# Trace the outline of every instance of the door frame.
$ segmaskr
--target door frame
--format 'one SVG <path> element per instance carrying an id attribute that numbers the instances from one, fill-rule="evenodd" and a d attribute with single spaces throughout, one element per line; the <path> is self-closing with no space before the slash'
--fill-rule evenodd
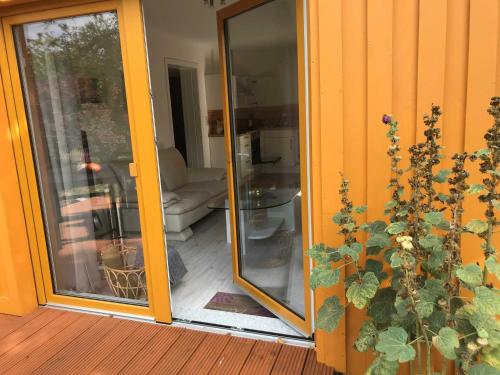
<path id="1" fill-rule="evenodd" d="M 224 126 L 225 141 L 228 184 L 231 230 L 231 244 L 233 268 L 233 281 L 261 304 L 278 316 L 297 328 L 307 336 L 312 336 L 314 321 L 314 306 L 313 295 L 310 285 L 311 262 L 305 250 L 311 247 L 312 234 L 311 227 L 310 177 L 310 141 L 308 121 L 308 106 L 306 60 L 308 56 L 305 46 L 306 40 L 305 32 L 306 0 L 295 0 L 296 8 L 297 36 L 298 90 L 300 167 L 302 230 L 302 240 L 304 272 L 304 281 L 305 317 L 302 318 L 272 298 L 239 275 L 239 245 L 237 229 L 237 220 L 235 209 L 234 174 L 233 151 L 230 108 L 229 97 L 231 90 L 231 84 L 228 78 L 228 63 L 226 53 L 225 20 L 274 0 L 241 0 L 222 9 L 217 12 L 217 20 L 219 47 L 219 59 L 221 67 L 221 79 Z"/>
<path id="2" fill-rule="evenodd" d="M 140 0 L 108 0 L 90 3 L 84 0 L 64 3 L 60 1 L 45 3 L 39 6 L 32 5 L 13 7 L 12 12 L 2 10 L 2 26 L 0 34 L 0 66 L 4 86 L 9 123 L 19 179 L 30 249 L 39 304 L 48 304 L 67 305 L 85 309 L 114 312 L 130 315 L 152 317 L 158 322 L 171 323 L 170 297 L 158 168 L 153 123 L 152 110 L 149 92 L 149 79 L 141 4 Z M 48 250 L 30 135 L 15 47 L 12 26 L 31 22 L 89 14 L 103 11 L 116 11 L 119 24 L 119 31 L 132 152 L 137 173 L 136 180 L 148 293 L 148 306 L 142 306 L 55 294 L 53 289 Z"/>

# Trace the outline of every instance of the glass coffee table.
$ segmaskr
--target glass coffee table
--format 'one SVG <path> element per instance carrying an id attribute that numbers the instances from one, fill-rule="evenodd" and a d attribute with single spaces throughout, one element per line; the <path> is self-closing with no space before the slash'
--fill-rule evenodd
<path id="1" fill-rule="evenodd" d="M 287 220 L 288 225 L 294 227 L 295 225 L 293 218 L 293 201 L 296 196 L 300 195 L 300 189 L 283 188 L 281 189 L 255 191 L 244 194 L 240 194 L 240 198 L 237 202 L 237 209 L 240 214 L 240 223 L 247 223 L 239 229 L 245 232 L 244 238 L 251 240 L 257 240 L 268 239 L 274 235 Z M 208 203 L 207 208 L 215 210 L 225 210 L 226 220 L 226 239 L 229 244 L 231 240 L 229 208 L 229 200 L 227 195 L 216 198 Z"/>

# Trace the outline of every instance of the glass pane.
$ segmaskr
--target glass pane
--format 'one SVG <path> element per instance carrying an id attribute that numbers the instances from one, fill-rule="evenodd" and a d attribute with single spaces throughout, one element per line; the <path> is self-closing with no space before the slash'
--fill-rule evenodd
<path id="1" fill-rule="evenodd" d="M 55 293 L 144 304 L 147 300 L 143 255 L 135 181 L 129 174 L 128 165 L 132 160 L 132 156 L 117 16 L 113 11 L 96 14 L 25 24 L 14 27 L 14 32 L 40 192 L 54 288 Z"/>
<path id="2" fill-rule="evenodd" d="M 236 207 L 239 213 L 238 231 L 239 237 L 240 276 L 300 316 L 304 317 L 304 296 L 301 218 L 301 194 L 300 177 L 297 52 L 295 0 L 276 0 L 226 20 L 226 42 L 231 99 L 231 123 L 235 177 Z"/>

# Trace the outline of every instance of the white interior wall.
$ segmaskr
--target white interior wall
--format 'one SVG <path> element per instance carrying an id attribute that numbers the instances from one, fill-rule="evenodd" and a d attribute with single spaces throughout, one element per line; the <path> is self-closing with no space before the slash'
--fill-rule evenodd
<path id="1" fill-rule="evenodd" d="M 192 40 L 172 35 L 164 23 L 157 17 L 159 0 L 148 0 L 143 3 L 144 9 L 149 59 L 149 65 L 153 99 L 156 130 L 160 148 L 166 148 L 174 146 L 173 128 L 170 119 L 169 97 L 167 81 L 166 59 L 175 60 L 178 66 L 184 61 L 190 65 L 195 64 L 197 69 L 202 133 L 204 167 L 210 167 L 210 154 L 208 138 L 208 117 L 206 101 L 205 78 L 205 64 L 206 56 L 213 47 L 206 43 L 198 43 Z M 165 8 L 164 3 L 160 9 Z"/>

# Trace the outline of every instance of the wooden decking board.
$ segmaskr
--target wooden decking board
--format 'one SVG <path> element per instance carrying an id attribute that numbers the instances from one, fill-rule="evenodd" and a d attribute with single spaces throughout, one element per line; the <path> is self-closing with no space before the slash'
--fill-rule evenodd
<path id="1" fill-rule="evenodd" d="M 114 348 L 121 346 L 125 339 L 131 336 L 140 325 L 140 323 L 124 320 L 119 320 L 115 327 L 90 349 L 85 356 L 85 361 L 80 360 L 78 361 L 73 361 L 72 366 L 66 366 L 64 370 L 64 374 L 79 374 L 87 373 L 110 354 Z"/>
<path id="2" fill-rule="evenodd" d="M 57 310 L 52 310 L 48 309 L 41 314 L 35 319 L 30 320 L 26 324 L 19 327 L 6 336 L 0 340 L 0 355 L 4 354 L 34 334 L 39 330 L 56 318 L 64 312 Z"/>
<path id="3" fill-rule="evenodd" d="M 85 358 L 87 353 L 120 322 L 115 319 L 104 317 L 89 329 L 73 341 L 56 355 L 35 371 L 32 373 L 42 375 L 65 374 L 64 370 L 67 368 L 72 366 L 76 361 L 80 361 Z"/>
<path id="4" fill-rule="evenodd" d="M 81 314 L 78 320 L 59 333 L 51 340 L 49 344 L 40 347 L 33 351 L 27 352 L 24 358 L 14 366 L 4 373 L 12 375 L 30 374 L 43 365 L 65 348 L 73 341 L 99 321 L 102 317 L 93 315 Z"/>
<path id="5" fill-rule="evenodd" d="M 55 336 L 69 325 L 78 320 L 79 316 L 80 315 L 67 312 L 61 315 L 39 330 L 34 334 L 23 341 L 0 356 L 0 371 L 6 371 L 24 359 L 27 352 L 31 352 L 50 341 Z"/>
<path id="6" fill-rule="evenodd" d="M 179 373 L 183 375 L 190 375 L 194 374 L 201 375 L 209 374 L 214 365 L 221 354 L 226 347 L 230 340 L 231 336 L 228 335 L 212 334 L 207 336 L 201 344 L 189 359 Z"/>
<path id="7" fill-rule="evenodd" d="M 278 356 L 280 352 L 282 345 L 272 342 L 258 341 L 254 346 L 243 367 L 241 370 L 240 374 L 244 375 L 265 374 L 270 374 Z"/>
<path id="8" fill-rule="evenodd" d="M 128 364 L 122 371 L 123 374 L 135 374 L 139 375 L 148 374 L 162 357 L 179 338 L 185 329 L 174 327 L 168 327 L 170 328 L 163 327 L 152 339 L 152 340 L 131 359 Z"/>
<path id="9" fill-rule="evenodd" d="M 209 374 L 238 374 L 243 366 L 256 342 L 255 340 L 236 337 L 231 337 L 229 342 L 216 362 Z"/>
<path id="10" fill-rule="evenodd" d="M 310 350 L 307 356 L 305 365 L 304 366 L 303 374 L 306 375 L 329 375 L 333 374 L 333 370 L 330 368 L 324 365 L 317 362 L 315 352 L 312 350 Z"/>
<path id="11" fill-rule="evenodd" d="M 191 330 L 185 330 L 182 334 L 170 348 L 161 358 L 149 374 L 154 375 L 173 374 L 177 374 L 207 336 L 206 332 Z"/>
<path id="12" fill-rule="evenodd" d="M 92 374 L 96 375 L 141 374 L 228 374 L 323 375 L 332 374 L 333 370 L 318 363 L 313 350 L 281 344 L 197 331 L 157 324 L 145 323 L 95 315 L 43 308 L 26 317 L 7 317 L 0 314 L 0 374 L 18 375 L 33 374 Z"/>
<path id="13" fill-rule="evenodd" d="M 282 345 L 280 352 L 272 370 L 271 374 L 276 375 L 287 375 L 302 374 L 308 352 L 309 351 L 305 348 L 294 346 L 286 345 Z"/>
<path id="14" fill-rule="evenodd" d="M 42 308 L 36 310 L 32 313 L 28 315 L 22 317 L 0 314 L 0 339 L 1 339 L 15 330 L 41 314 L 45 312 L 46 309 L 40 309 Z"/>
<path id="15" fill-rule="evenodd" d="M 121 374 L 124 367 L 128 365 L 129 361 L 137 355 L 152 339 L 161 329 L 161 325 L 147 324 L 141 324 L 141 326 L 128 337 L 105 358 L 87 373 L 96 375 L 100 374 L 111 375 Z"/>

